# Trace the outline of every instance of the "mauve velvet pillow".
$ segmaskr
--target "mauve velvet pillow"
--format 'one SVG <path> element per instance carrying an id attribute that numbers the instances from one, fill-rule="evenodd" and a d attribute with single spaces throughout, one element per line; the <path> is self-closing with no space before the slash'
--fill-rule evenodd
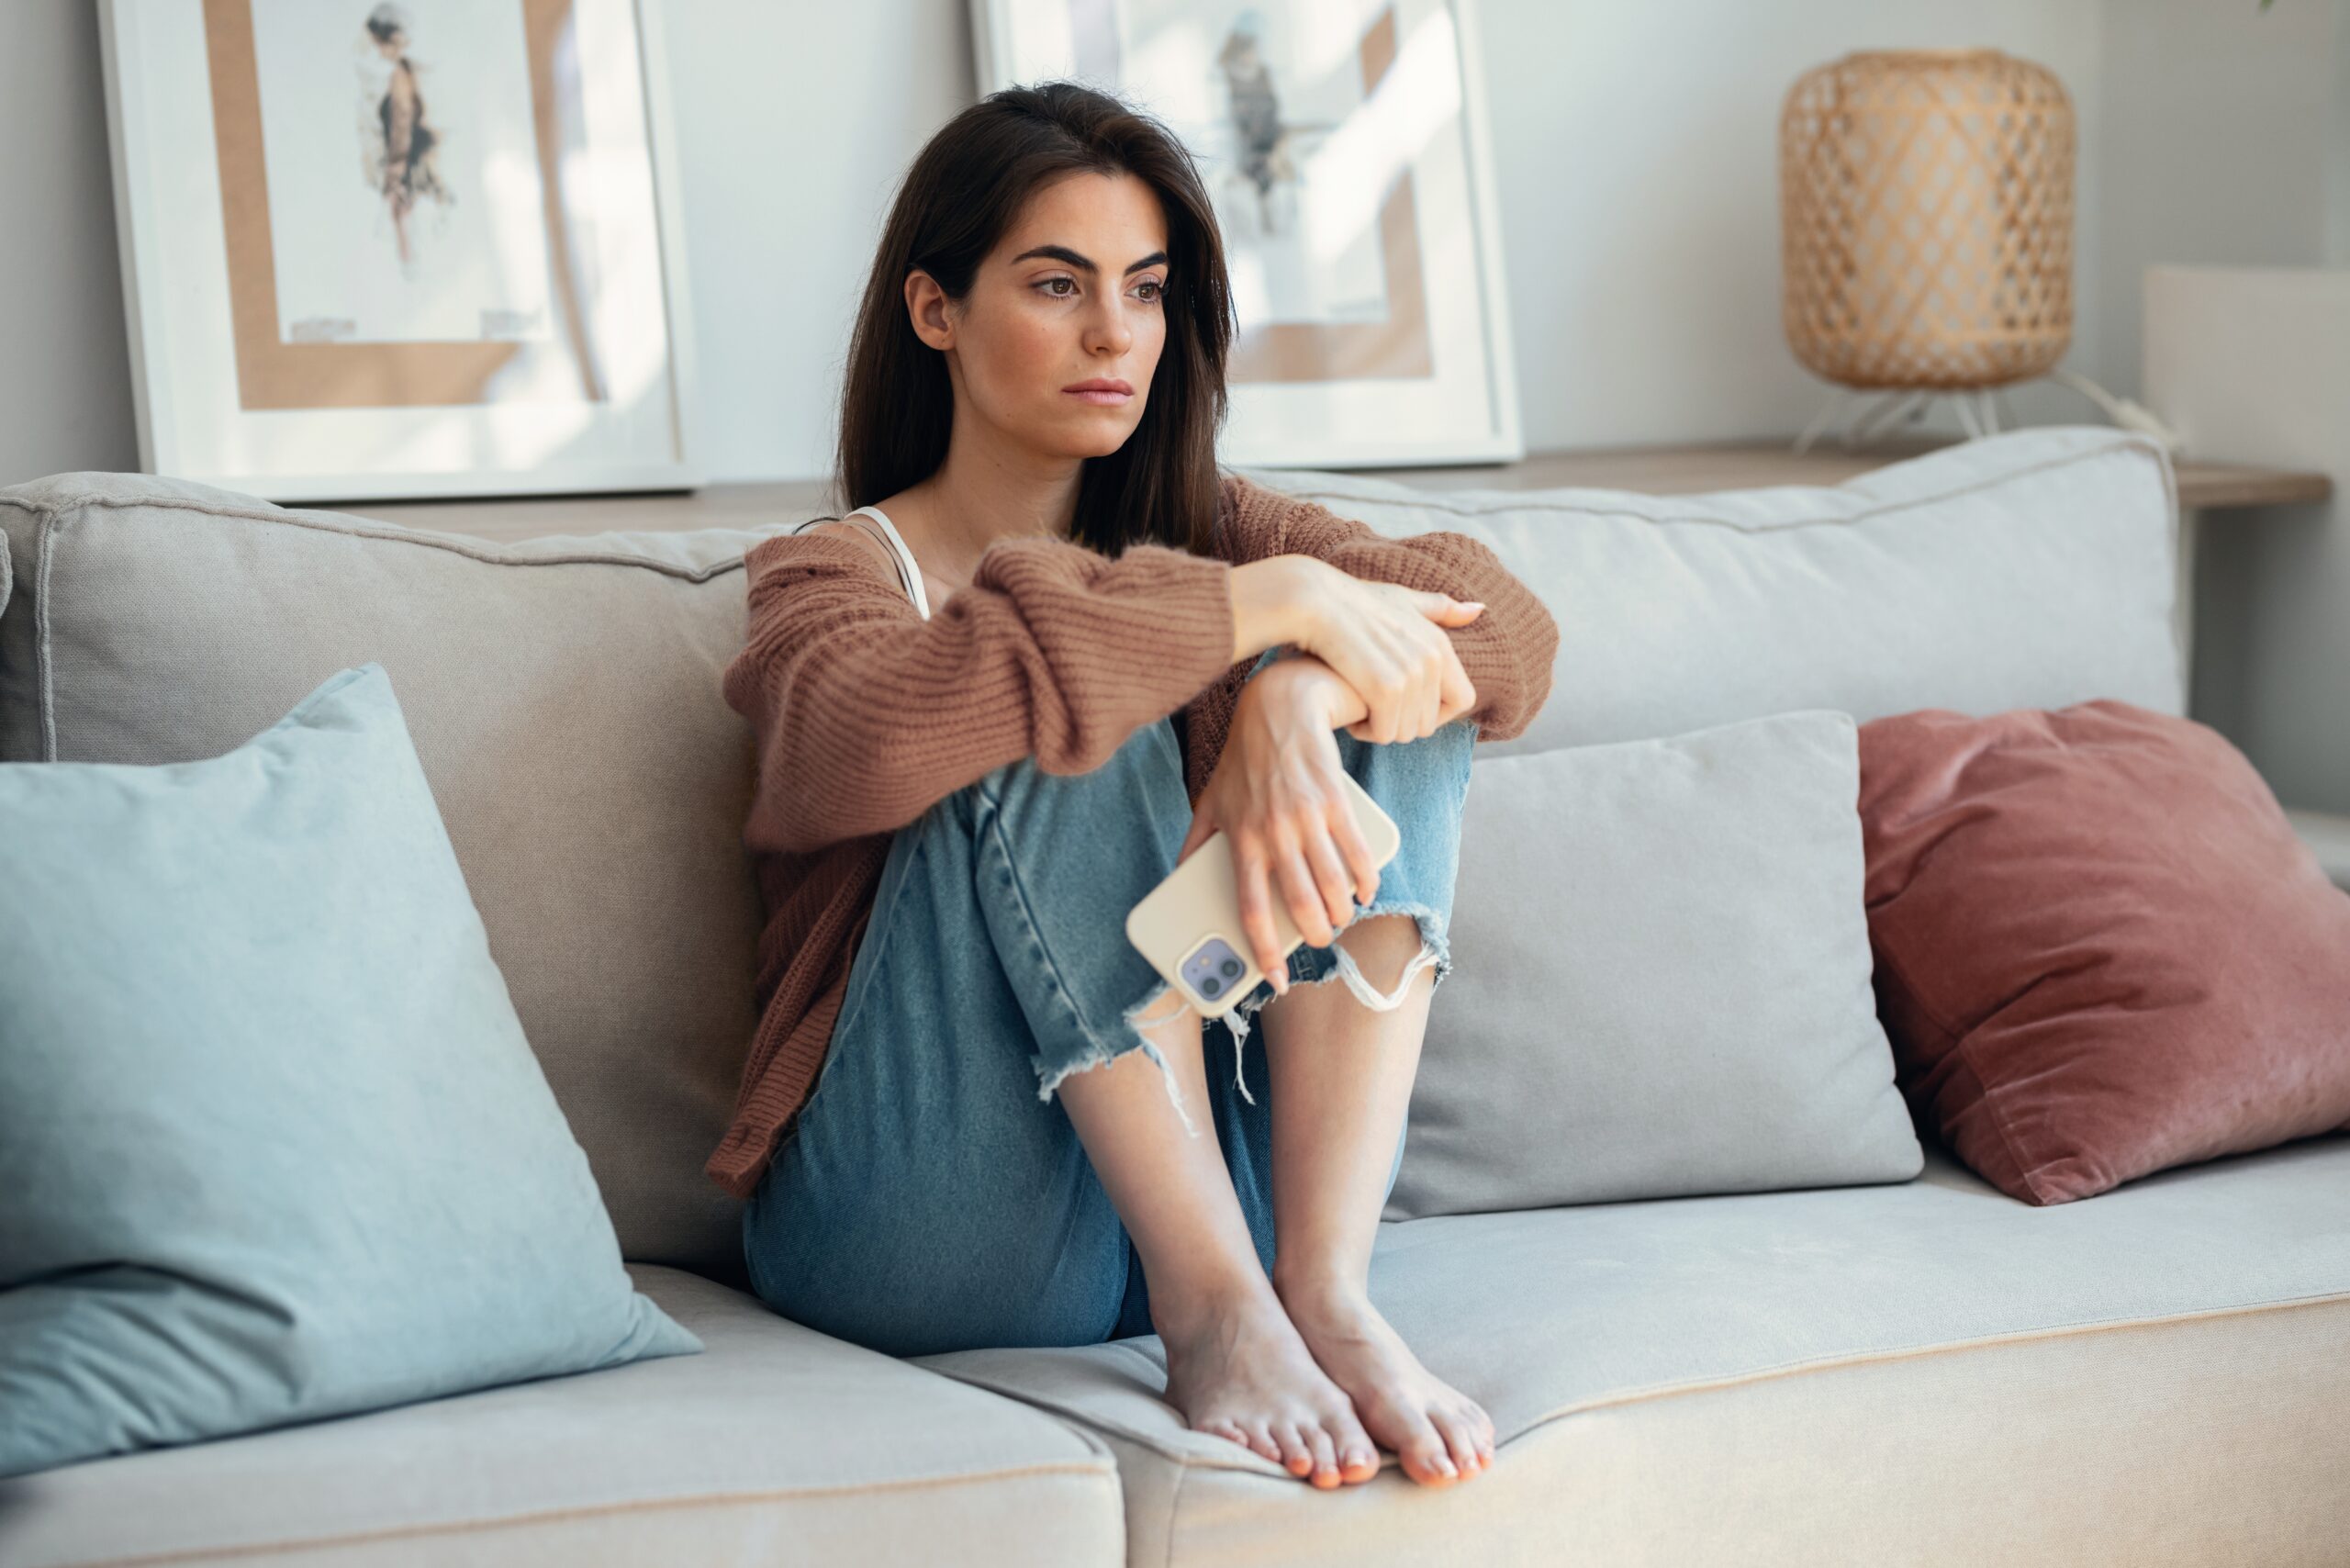
<path id="1" fill-rule="evenodd" d="M 1874 720 L 1859 728 L 1867 909 L 1878 1002 L 1913 1119 L 2001 1190 L 2037 1205 L 2084 1198 L 2155 1170 L 2350 1126 L 2350 895 L 2331 884 L 2258 773 L 2229 741 L 2203 723 L 2109 699 L 2053 710 L 2018 710 L 1981 718 L 1934 709 Z"/>

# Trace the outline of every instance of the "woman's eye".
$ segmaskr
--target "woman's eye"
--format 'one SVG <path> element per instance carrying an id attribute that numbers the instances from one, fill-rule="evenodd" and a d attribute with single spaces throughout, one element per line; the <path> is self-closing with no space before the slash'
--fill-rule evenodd
<path id="1" fill-rule="evenodd" d="M 1075 279 L 1066 276 L 1055 276 L 1042 281 L 1038 286 L 1047 293 L 1050 297 L 1069 297 L 1075 290 Z M 1070 288 L 1066 292 L 1058 290 L 1057 286 L 1067 284 Z"/>
<path id="2" fill-rule="evenodd" d="M 1163 286 L 1157 280 L 1146 279 L 1136 286 L 1150 291 L 1143 297 L 1147 301 L 1156 303 L 1161 299 L 1164 290 Z"/>

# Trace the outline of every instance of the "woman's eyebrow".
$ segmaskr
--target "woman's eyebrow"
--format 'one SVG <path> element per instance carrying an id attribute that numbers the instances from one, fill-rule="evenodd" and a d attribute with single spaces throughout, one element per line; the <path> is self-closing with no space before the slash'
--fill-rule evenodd
<path id="1" fill-rule="evenodd" d="M 1054 259 L 1089 273 L 1099 271 L 1091 260 L 1067 247 L 1057 244 L 1046 244 L 1032 248 L 1013 258 L 1013 263 L 1039 257 Z M 1168 262 L 1166 252 L 1157 251 L 1131 263 L 1124 271 L 1130 273 L 1150 265 Z"/>

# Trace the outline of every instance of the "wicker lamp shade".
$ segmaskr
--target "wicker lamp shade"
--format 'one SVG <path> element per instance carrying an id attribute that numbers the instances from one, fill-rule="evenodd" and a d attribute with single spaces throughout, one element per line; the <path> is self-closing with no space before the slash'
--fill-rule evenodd
<path id="1" fill-rule="evenodd" d="M 2067 93 L 2053 72 L 1995 49 L 1859 51 L 1806 72 L 1791 87 L 1782 110 L 1780 155 L 1785 330 L 1796 359 L 1820 377 L 1848 387 L 1964 391 L 2000 386 L 2046 374 L 2071 343 L 2076 116 Z"/>

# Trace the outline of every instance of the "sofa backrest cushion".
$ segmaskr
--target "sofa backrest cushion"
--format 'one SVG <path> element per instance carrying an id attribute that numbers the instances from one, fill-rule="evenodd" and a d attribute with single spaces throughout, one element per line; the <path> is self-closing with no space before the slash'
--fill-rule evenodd
<path id="1" fill-rule="evenodd" d="M 738 1205 L 700 1173 L 724 1131 L 754 1015 L 759 895 L 740 838 L 753 775 L 750 733 L 721 695 L 720 674 L 745 637 L 742 553 L 765 534 L 733 529 L 551 537 L 508 544 L 294 508 L 188 481 L 82 471 L 0 489 L 0 518 L 18 584 L 0 622 L 0 759 L 161 763 L 214 757 L 249 740 L 337 669 L 379 661 L 396 683 L 416 748 L 527 1036 L 591 1166 L 627 1258 L 739 1279 Z"/>
<path id="2" fill-rule="evenodd" d="M 2185 711 L 2183 670 L 2175 627 L 2177 494 L 2165 449 L 2143 435 L 2100 426 L 2058 426 L 2011 431 L 1905 459 L 1832 487 L 1787 486 L 1672 497 L 1592 488 L 1428 490 L 1374 477 L 1303 471 L 1239 469 L 1266 487 L 1309 497 L 1393 536 L 1450 529 L 1483 540 L 1546 600 L 1561 627 L 1552 692 L 1531 726 L 1516 739 L 1480 745 L 1480 756 L 1666 735 L 1796 709 L 1841 709 L 1859 721 L 1934 706 L 1977 715 L 2111 697 L 2172 714 Z"/>

